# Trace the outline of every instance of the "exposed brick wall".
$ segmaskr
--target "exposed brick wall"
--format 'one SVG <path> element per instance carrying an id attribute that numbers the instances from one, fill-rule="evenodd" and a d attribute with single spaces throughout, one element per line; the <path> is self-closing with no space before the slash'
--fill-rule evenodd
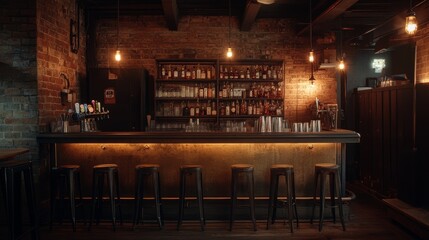
<path id="1" fill-rule="evenodd" d="M 70 31 L 70 19 L 77 20 L 75 16 L 75 0 L 44 0 L 42 1 L 37 1 L 37 32 L 37 67 L 39 111 L 39 125 L 42 127 L 55 120 L 59 117 L 61 113 L 65 113 L 67 109 L 71 108 L 71 104 L 62 105 L 60 95 L 61 89 L 65 88 L 66 84 L 64 80 L 59 74 L 64 73 L 70 81 L 70 89 L 78 94 L 80 84 L 79 79 L 85 78 L 86 74 L 85 43 L 85 38 L 83 20 L 81 22 L 81 35 L 80 48 L 78 54 L 71 53 L 69 37 Z M 79 95 L 76 100 L 79 101 Z M 84 15 L 81 15 L 82 20 Z"/>
<path id="2" fill-rule="evenodd" d="M 337 86 L 335 70 L 320 70 L 315 73 L 316 82 L 313 86 L 309 83 L 310 67 L 307 61 L 307 56 L 309 49 L 309 41 L 307 36 L 301 37 L 295 36 L 293 29 L 295 23 L 283 20 L 269 19 L 258 20 L 249 32 L 241 32 L 238 28 L 238 19 L 233 18 L 231 22 L 231 46 L 237 59 L 250 58 L 258 58 L 264 51 L 269 50 L 272 59 L 283 59 L 285 63 L 285 95 L 286 117 L 292 121 L 309 121 L 311 117 L 306 107 L 318 97 L 322 102 L 337 103 Z M 197 58 L 214 58 L 219 59 L 224 58 L 228 42 L 228 17 L 185 16 L 180 18 L 178 31 L 169 31 L 163 16 L 138 16 L 132 17 L 125 16 L 120 17 L 119 28 L 120 35 L 119 46 L 123 56 L 121 67 L 139 67 L 148 69 L 151 75 L 155 75 L 155 59 L 162 58 L 178 58 L 187 53 L 193 52 Z M 107 67 L 117 66 L 113 59 L 116 48 L 116 19 L 102 19 L 97 22 L 96 32 L 97 52 L 96 61 L 98 67 Z"/>
<path id="3" fill-rule="evenodd" d="M 416 56 L 417 60 L 416 71 L 416 79 L 417 83 L 428 83 L 429 81 L 429 46 L 427 43 L 429 40 L 429 24 L 418 26 L 421 28 L 418 32 L 418 35 L 421 36 L 416 42 L 417 50 Z"/>
<path id="4" fill-rule="evenodd" d="M 32 158 L 36 157 L 38 152 L 37 148 L 36 135 L 38 130 L 37 119 L 38 112 L 37 105 L 36 47 L 36 3 L 32 0 L 8 0 L 4 1 L 0 1 L 0 148 L 12 148 L 21 147 L 30 148 Z"/>

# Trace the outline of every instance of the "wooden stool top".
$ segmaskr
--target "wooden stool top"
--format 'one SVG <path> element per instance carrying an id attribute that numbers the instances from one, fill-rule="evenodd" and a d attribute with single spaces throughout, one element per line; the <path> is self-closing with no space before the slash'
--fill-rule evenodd
<path id="1" fill-rule="evenodd" d="M 247 164 L 234 164 L 230 166 L 233 171 L 253 171 L 254 167 L 253 165 Z"/>
<path id="2" fill-rule="evenodd" d="M 116 164 L 98 164 L 100 165 L 96 165 L 92 168 L 97 169 L 103 169 L 118 168 L 118 165 Z"/>
<path id="3" fill-rule="evenodd" d="M 287 164 L 275 164 L 271 166 L 271 169 L 293 169 L 293 165 Z"/>
<path id="4" fill-rule="evenodd" d="M 156 164 L 140 164 L 135 167 L 137 169 L 135 170 L 142 169 L 155 169 L 160 167 L 160 165 Z"/>

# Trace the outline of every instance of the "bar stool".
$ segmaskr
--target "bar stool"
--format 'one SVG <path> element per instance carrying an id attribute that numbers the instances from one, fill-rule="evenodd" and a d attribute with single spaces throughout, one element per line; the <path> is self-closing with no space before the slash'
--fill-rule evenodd
<path id="1" fill-rule="evenodd" d="M 232 230 L 234 219 L 234 213 L 237 206 L 237 189 L 238 179 L 240 174 L 244 174 L 247 178 L 249 202 L 250 202 L 250 208 L 251 216 L 253 224 L 254 231 L 257 231 L 255 215 L 254 191 L 254 169 L 253 165 L 245 164 L 235 164 L 231 166 L 232 173 L 231 182 L 231 198 L 230 227 L 230 231 Z"/>
<path id="2" fill-rule="evenodd" d="M 118 166 L 115 164 L 102 164 L 93 166 L 93 180 L 92 203 L 91 213 L 89 225 L 89 230 L 91 229 L 93 217 L 97 208 L 97 224 L 99 224 L 102 207 L 104 176 L 105 174 L 107 177 L 107 182 L 109 190 L 110 203 L 111 207 L 112 220 L 113 230 L 116 231 L 116 208 L 118 208 L 120 217 L 120 222 L 122 226 L 122 214 L 121 207 L 119 203 L 120 199 L 119 189 L 119 185 Z M 116 192 L 116 198 L 114 197 Z"/>
<path id="3" fill-rule="evenodd" d="M 143 208 L 144 186 L 144 177 L 152 177 L 153 189 L 155 201 L 157 220 L 160 229 L 162 228 L 163 224 L 162 209 L 160 188 L 159 165 L 155 164 L 140 164 L 135 167 L 136 176 L 135 189 L 135 209 L 134 213 L 133 230 L 139 223 L 140 217 L 143 218 Z"/>
<path id="4" fill-rule="evenodd" d="M 288 215 L 290 230 L 293 234 L 293 218 L 292 214 L 295 214 L 296 222 L 298 228 L 299 224 L 298 215 L 296 204 L 295 185 L 294 178 L 294 170 L 293 165 L 283 164 L 276 164 L 271 166 L 270 173 L 270 189 L 269 202 L 267 224 L 267 229 L 269 229 L 270 222 L 271 220 L 271 224 L 275 223 L 278 198 L 278 194 L 279 180 L 280 176 L 285 176 L 286 192 L 287 200 L 286 202 L 288 210 Z M 294 212 L 292 213 L 292 207 L 294 208 Z"/>
<path id="5" fill-rule="evenodd" d="M 80 165 L 63 165 L 51 169 L 51 196 L 50 207 L 51 211 L 50 222 L 50 229 L 52 228 L 53 220 L 55 216 L 57 197 L 58 194 L 62 204 L 61 209 L 61 216 L 63 216 L 64 212 L 64 198 L 67 191 L 68 193 L 69 202 L 70 208 L 70 217 L 72 222 L 72 226 L 74 233 L 76 230 L 76 208 L 81 206 L 81 214 L 83 215 L 84 212 L 82 207 L 83 207 L 82 195 L 80 179 Z M 80 204 L 76 205 L 75 200 L 75 191 L 76 187 L 79 192 L 79 203 Z M 62 217 L 60 220 L 60 223 L 62 221 Z"/>
<path id="6" fill-rule="evenodd" d="M 313 207 L 312 211 L 311 224 L 313 223 L 314 214 L 316 205 L 319 204 L 319 232 L 322 230 L 324 217 L 325 199 L 325 180 L 329 175 L 330 199 L 331 204 L 329 207 L 331 208 L 333 220 L 334 224 L 336 221 L 335 208 L 339 207 L 339 214 L 343 230 L 345 232 L 345 226 L 343 217 L 342 198 L 340 190 L 341 186 L 339 170 L 339 166 L 335 164 L 327 163 L 321 163 L 315 165 L 315 184 L 313 200 Z M 318 204 L 316 200 L 318 185 L 319 185 L 319 202 Z M 335 199 L 335 193 L 338 196 Z"/>
<path id="7" fill-rule="evenodd" d="M 203 193 L 202 174 L 202 165 L 184 165 L 180 167 L 180 183 L 179 206 L 179 216 L 177 226 L 178 231 L 182 223 L 184 211 L 185 202 L 186 198 L 186 180 L 187 176 L 195 176 L 196 188 L 196 192 L 199 210 L 200 224 L 201 230 L 204 231 L 205 220 L 204 215 L 204 201 L 203 203 L 204 197 Z"/>
<path id="8" fill-rule="evenodd" d="M 21 196 L 21 177 L 23 175 L 28 207 L 31 227 L 28 231 L 31 231 L 31 239 L 40 239 L 38 218 L 36 212 L 36 199 L 33 178 L 32 163 L 31 161 L 13 160 L 11 161 L 7 161 L 0 164 L 1 180 L 1 189 L 2 189 L 8 222 L 10 235 L 9 237 L 11 240 L 21 238 L 26 232 L 22 232 L 21 225 L 21 206 L 19 205 Z"/>

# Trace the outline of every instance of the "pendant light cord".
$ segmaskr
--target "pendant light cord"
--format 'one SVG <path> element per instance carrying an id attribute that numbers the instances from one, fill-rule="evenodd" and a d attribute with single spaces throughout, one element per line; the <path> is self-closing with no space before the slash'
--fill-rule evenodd
<path id="1" fill-rule="evenodd" d="M 309 12 L 310 20 L 309 18 L 310 22 L 310 45 L 311 51 L 313 50 L 313 46 L 312 31 L 312 0 L 310 0 L 310 5 Z"/>
<path id="2" fill-rule="evenodd" d="M 231 40 L 231 0 L 228 1 L 229 17 L 229 46 L 227 47 L 231 47 L 230 38 Z"/>
<path id="3" fill-rule="evenodd" d="M 117 0 L 117 50 L 119 50 L 119 0 Z"/>

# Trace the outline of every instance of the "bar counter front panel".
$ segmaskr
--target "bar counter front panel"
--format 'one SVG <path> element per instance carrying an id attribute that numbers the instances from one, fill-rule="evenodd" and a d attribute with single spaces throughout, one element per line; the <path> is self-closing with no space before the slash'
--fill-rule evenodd
<path id="1" fill-rule="evenodd" d="M 82 183 L 85 196 L 90 196 L 92 180 L 92 167 L 97 164 L 112 163 L 118 164 L 119 168 L 121 195 L 125 197 L 134 197 L 135 166 L 142 163 L 155 163 L 160 165 L 161 185 L 161 191 L 164 198 L 177 198 L 179 190 L 179 170 L 181 165 L 188 164 L 198 164 L 203 166 L 203 181 L 205 198 L 228 198 L 230 194 L 231 165 L 238 163 L 254 164 L 255 184 L 257 197 L 267 197 L 269 193 L 269 185 L 270 165 L 275 164 L 293 164 L 295 171 L 295 183 L 298 198 L 307 198 L 313 195 L 314 167 L 315 163 L 336 163 L 342 166 L 342 180 L 345 181 L 345 148 L 347 143 L 358 143 L 360 137 L 358 133 L 351 131 L 338 129 L 333 131 L 323 131 L 319 133 L 193 133 L 115 132 L 78 133 L 56 134 L 42 134 L 38 136 L 39 143 L 48 147 L 50 153 L 46 160 L 49 167 L 66 164 L 77 164 L 81 165 Z M 343 183 L 343 193 L 345 188 Z"/>

